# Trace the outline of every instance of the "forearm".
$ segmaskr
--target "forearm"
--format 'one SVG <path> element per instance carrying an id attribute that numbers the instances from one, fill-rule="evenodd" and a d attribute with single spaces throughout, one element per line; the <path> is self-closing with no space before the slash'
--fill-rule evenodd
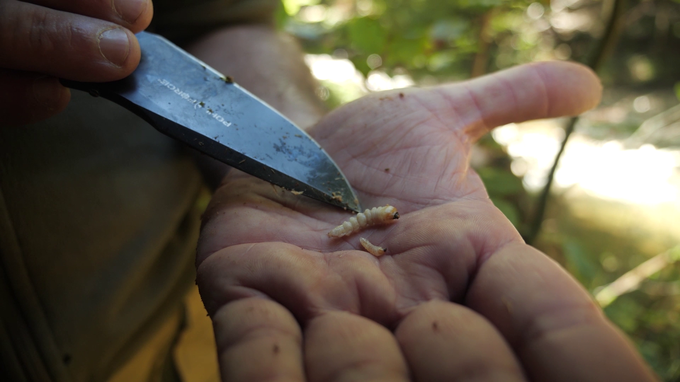
<path id="1" fill-rule="evenodd" d="M 221 29 L 209 34 L 187 47 L 188 51 L 220 72 L 233 78 L 239 84 L 269 104 L 304 129 L 314 125 L 325 112 L 325 106 L 315 94 L 315 82 L 303 60 L 303 54 L 297 42 L 290 36 L 275 30 L 271 25 L 240 25 Z M 227 172 L 229 167 L 203 155 L 199 155 L 198 162 L 210 187 L 216 187 Z"/>

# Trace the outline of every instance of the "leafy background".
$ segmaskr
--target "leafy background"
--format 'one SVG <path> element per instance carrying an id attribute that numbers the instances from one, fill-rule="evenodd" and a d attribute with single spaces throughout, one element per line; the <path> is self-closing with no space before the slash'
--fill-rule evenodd
<path id="1" fill-rule="evenodd" d="M 401 86 L 424 86 L 470 78 L 523 63 L 542 60 L 575 60 L 594 66 L 606 87 L 602 106 L 578 119 L 545 121 L 539 130 L 570 139 L 585 140 L 603 145 L 610 141 L 624 146 L 629 153 L 651 152 L 672 155 L 676 160 L 667 177 L 675 186 L 675 201 L 632 203 L 580 192 L 578 187 L 552 187 L 542 210 L 541 187 L 520 169 L 521 161 L 510 153 L 501 135 L 488 135 L 477 146 L 472 159 L 494 202 L 530 242 L 566 267 L 594 296 L 610 319 L 632 338 L 637 347 L 664 381 L 680 381 L 680 206 L 680 106 L 680 0 L 556 0 L 550 1 L 448 0 L 284 0 L 277 17 L 279 27 L 299 37 L 313 72 L 321 82 L 317 94 L 333 108 L 369 92 Z M 634 181 L 646 182 L 645 173 L 654 169 L 624 162 L 616 170 Z M 336 78 L 316 69 L 319 63 L 331 64 Z M 526 124 L 512 129 L 527 132 L 538 125 Z M 344 71 L 348 74 L 339 81 L 336 74 Z M 546 173 L 540 183 L 545 184 L 550 176 Z M 550 169 L 551 163 L 537 164 Z"/>

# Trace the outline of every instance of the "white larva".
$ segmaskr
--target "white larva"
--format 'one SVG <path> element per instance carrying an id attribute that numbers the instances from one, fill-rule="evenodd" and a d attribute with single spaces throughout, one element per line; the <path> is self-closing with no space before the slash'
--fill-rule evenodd
<path id="1" fill-rule="evenodd" d="M 353 234 L 366 227 L 378 224 L 383 224 L 399 218 L 399 214 L 396 208 L 389 205 L 379 207 L 375 207 L 358 214 L 329 232 L 328 236 L 332 238 L 337 238 Z"/>
<path id="2" fill-rule="evenodd" d="M 380 257 L 386 253 L 387 249 L 375 245 L 371 243 L 366 239 L 362 237 L 360 240 L 361 245 L 363 246 L 365 250 L 376 257 Z"/>

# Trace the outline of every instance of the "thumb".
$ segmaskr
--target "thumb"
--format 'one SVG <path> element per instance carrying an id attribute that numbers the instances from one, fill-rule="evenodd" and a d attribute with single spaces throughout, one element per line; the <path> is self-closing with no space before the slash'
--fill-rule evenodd
<path id="1" fill-rule="evenodd" d="M 519 66 L 460 83 L 439 86 L 438 89 L 444 97 L 454 101 L 457 117 L 462 119 L 460 126 L 465 126 L 466 133 L 472 140 L 476 140 L 493 128 L 510 123 L 538 119 L 577 115 L 594 107 L 600 102 L 602 91 L 600 80 L 593 71 L 584 65 L 566 62 L 541 62 Z"/>

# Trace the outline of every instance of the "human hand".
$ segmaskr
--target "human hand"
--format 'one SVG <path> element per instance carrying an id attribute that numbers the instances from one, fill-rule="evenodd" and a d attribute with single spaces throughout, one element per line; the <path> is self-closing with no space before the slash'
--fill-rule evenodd
<path id="1" fill-rule="evenodd" d="M 140 58 L 140 49 L 134 34 L 146 28 L 151 20 L 153 11 L 151 0 L 124 0 L 102 1 L 80 0 L 0 0 L 0 102 L 0 125 L 17 125 L 35 122 L 50 117 L 65 108 L 70 98 L 70 91 L 59 83 L 58 78 L 80 81 L 97 82 L 111 81 L 123 78 L 135 70 Z"/>
<path id="2" fill-rule="evenodd" d="M 564 270 L 540 252 L 524 244 L 516 230 L 489 199 L 480 178 L 469 167 L 471 144 L 490 129 L 506 123 L 581 113 L 599 103 L 601 88 L 598 79 L 586 67 L 565 63 L 534 63 L 466 82 L 427 89 L 411 89 L 371 95 L 332 111 L 310 132 L 340 166 L 366 207 L 390 204 L 398 208 L 401 218 L 391 225 L 374 227 L 341 239 L 328 239 L 327 232 L 351 216 L 308 199 L 275 189 L 267 183 L 233 170 L 221 185 L 206 212 L 197 254 L 197 280 L 206 307 L 213 320 L 223 380 L 396 381 L 506 380 L 563 381 L 643 381 L 655 379 L 625 338 L 605 317 L 586 292 Z M 359 247 L 360 235 L 389 250 L 377 259 Z"/>

